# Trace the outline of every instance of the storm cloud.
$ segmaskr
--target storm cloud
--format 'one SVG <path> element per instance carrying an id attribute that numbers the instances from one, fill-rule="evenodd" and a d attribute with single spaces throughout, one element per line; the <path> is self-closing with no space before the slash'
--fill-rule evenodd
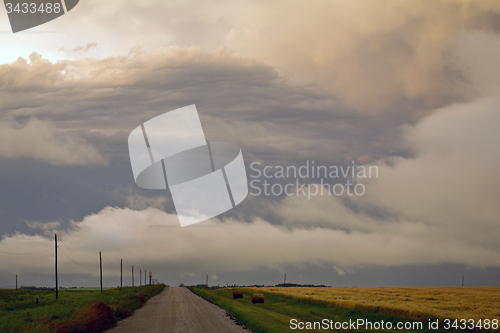
<path id="1" fill-rule="evenodd" d="M 375 267 L 398 268 L 457 265 L 477 269 L 498 268 L 499 175 L 500 154 L 498 146 L 500 67 L 497 56 L 500 45 L 497 2 L 448 1 L 312 2 L 287 1 L 245 2 L 237 6 L 226 1 L 214 1 L 209 4 L 125 1 L 119 2 L 90 1 L 46 27 L 67 33 L 71 40 L 61 34 L 31 35 L 21 34 L 14 44 L 12 36 L 5 36 L 5 56 L 17 52 L 12 61 L 0 65 L 0 235 L 1 277 L 18 271 L 28 275 L 34 266 L 41 276 L 50 274 L 51 252 L 19 258 L 7 253 L 37 253 L 50 248 L 55 231 L 68 246 L 62 259 L 67 274 L 83 284 L 98 273 L 84 270 L 99 248 L 112 263 L 125 256 L 128 262 L 141 262 L 158 271 L 165 270 L 184 276 L 209 271 L 220 277 L 219 271 L 233 274 L 312 267 L 320 273 L 324 268 L 340 276 Z M 333 196 L 249 197 L 235 209 L 196 228 L 179 228 L 174 206 L 167 192 L 142 190 L 134 184 L 128 155 L 127 136 L 137 125 L 162 113 L 195 103 L 208 141 L 231 141 L 241 146 L 248 171 L 249 164 L 299 166 L 311 160 L 318 165 L 377 165 L 380 177 L 363 180 L 367 193 L 361 197 Z"/>

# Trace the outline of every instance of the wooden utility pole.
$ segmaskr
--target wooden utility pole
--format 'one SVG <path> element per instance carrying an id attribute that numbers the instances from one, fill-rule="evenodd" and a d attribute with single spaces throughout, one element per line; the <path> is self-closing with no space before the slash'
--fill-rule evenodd
<path id="1" fill-rule="evenodd" d="M 284 287 L 286 287 L 286 272 L 284 275 Z"/>
<path id="2" fill-rule="evenodd" d="M 16 274 L 16 290 L 18 290 L 18 279 Z"/>
<path id="3" fill-rule="evenodd" d="M 123 287 L 122 283 L 123 271 L 123 259 L 121 259 L 121 267 L 120 265 L 121 269 L 121 274 L 120 281 L 120 285 L 121 289 Z"/>
<path id="4" fill-rule="evenodd" d="M 100 266 L 100 290 L 102 294 L 102 260 L 101 251 L 99 252 Z"/>
<path id="5" fill-rule="evenodd" d="M 134 273 L 133 264 L 132 267 L 132 287 L 134 287 Z"/>
<path id="6" fill-rule="evenodd" d="M 151 285 L 152 279 L 152 274 L 150 270 L 149 272 L 149 285 Z"/>
<path id="7" fill-rule="evenodd" d="M 58 278 L 57 261 L 57 234 L 55 234 L 55 281 L 56 295 L 56 299 L 58 299 Z"/>

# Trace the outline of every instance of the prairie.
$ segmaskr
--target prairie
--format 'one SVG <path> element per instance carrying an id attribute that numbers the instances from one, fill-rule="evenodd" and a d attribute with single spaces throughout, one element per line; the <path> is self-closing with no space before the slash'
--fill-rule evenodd
<path id="1" fill-rule="evenodd" d="M 420 320 L 431 317 L 455 319 L 500 319 L 500 287 L 355 287 L 351 288 L 305 287 L 263 287 L 254 290 L 276 293 L 289 296 L 297 300 L 317 300 L 324 304 L 362 310 L 380 312 Z"/>
<path id="2" fill-rule="evenodd" d="M 361 319 L 372 322 L 385 322 L 386 327 L 374 331 L 382 333 L 405 332 L 433 333 L 460 332 L 456 330 L 429 329 L 426 324 L 402 317 L 386 313 L 374 312 L 328 305 L 318 302 L 294 299 L 288 295 L 284 295 L 276 292 L 264 292 L 265 303 L 252 303 L 252 295 L 255 291 L 254 288 L 227 288 L 215 290 L 211 290 L 189 287 L 193 292 L 226 310 L 228 314 L 254 333 L 281 333 L 290 332 L 294 329 L 292 321 L 296 320 L 305 323 L 321 323 L 325 320 L 335 326 L 308 329 L 303 328 L 309 332 L 341 331 L 358 332 L 373 332 L 373 330 L 363 327 L 343 327 L 337 329 L 335 325 Z M 233 290 L 242 290 L 243 298 L 233 299 Z M 408 325 L 403 329 L 398 329 L 398 323 Z M 389 322 L 393 328 L 388 328 Z M 265 288 L 260 288 L 261 293 Z M 299 331 L 304 330 L 299 327 Z M 417 324 L 421 324 L 420 328 Z"/>
<path id="3" fill-rule="evenodd" d="M 101 294 L 98 290 L 72 289 L 59 291 L 59 300 L 55 300 L 55 292 L 51 290 L 0 290 L 0 332 L 45 332 L 49 333 L 84 332 L 100 332 L 115 325 L 116 321 L 131 315 L 133 311 L 140 307 L 151 297 L 164 290 L 164 285 L 116 288 L 105 290 Z"/>

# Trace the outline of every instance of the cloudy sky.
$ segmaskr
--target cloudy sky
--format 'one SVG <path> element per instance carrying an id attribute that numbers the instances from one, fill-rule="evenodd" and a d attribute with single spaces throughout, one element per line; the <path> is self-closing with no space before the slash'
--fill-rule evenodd
<path id="1" fill-rule="evenodd" d="M 13 35 L 6 12 L 0 9 L 0 287 L 13 287 L 16 273 L 22 285 L 53 286 L 53 236 L 58 233 L 60 286 L 98 286 L 99 250 L 104 254 L 104 282 L 107 287 L 119 285 L 119 261 L 124 259 L 124 284 L 130 284 L 130 270 L 149 270 L 164 284 L 203 284 L 208 273 L 212 284 L 278 284 L 287 272 L 287 282 L 340 286 L 403 285 L 460 285 L 463 274 L 467 285 L 498 285 L 500 278 L 500 130 L 500 3 L 496 1 L 370 1 L 312 0 L 233 1 L 85 0 L 67 14 L 44 25 Z M 249 180 L 263 181 L 250 166 L 297 167 L 312 163 L 329 167 L 377 166 L 379 175 L 366 180 L 347 177 L 322 179 L 328 184 L 363 183 L 364 195 L 250 195 L 235 209 L 192 227 L 181 228 L 169 191 L 142 190 L 134 183 L 126 138 L 134 128 L 157 115 L 195 103 L 208 141 L 229 141 L 241 146 Z M 270 184 L 297 184 L 295 177 L 267 179 Z M 299 178 L 300 184 L 315 186 L 321 178 Z"/>

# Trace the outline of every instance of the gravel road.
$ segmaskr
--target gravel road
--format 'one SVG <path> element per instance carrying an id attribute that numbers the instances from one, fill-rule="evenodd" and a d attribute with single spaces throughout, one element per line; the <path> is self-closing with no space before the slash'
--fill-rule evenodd
<path id="1" fill-rule="evenodd" d="M 156 332 L 167 333 L 171 332 L 180 333 L 251 333 L 250 331 L 235 323 L 227 314 L 224 310 L 196 295 L 186 288 L 174 287 L 167 287 L 158 295 L 150 299 L 143 307 L 139 309 L 131 316 L 119 322 L 117 327 L 107 331 L 107 333 L 130 333 L 145 332 L 152 333 Z"/>

